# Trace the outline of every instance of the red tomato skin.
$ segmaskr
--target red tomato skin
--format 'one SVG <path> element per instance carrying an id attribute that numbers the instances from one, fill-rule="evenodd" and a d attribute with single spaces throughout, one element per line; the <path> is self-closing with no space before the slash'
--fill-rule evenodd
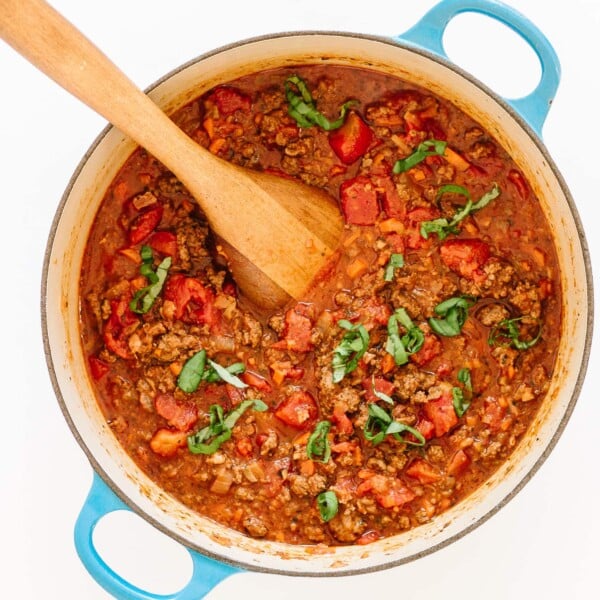
<path id="1" fill-rule="evenodd" d="M 219 86 L 211 93 L 208 99 L 213 101 L 217 105 L 220 115 L 230 115 L 238 110 L 249 111 L 251 107 L 251 101 L 250 97 L 235 88 L 228 86 Z"/>
<path id="2" fill-rule="evenodd" d="M 105 375 L 109 372 L 110 366 L 106 363 L 97 357 L 92 355 L 93 356 L 89 356 L 88 361 L 92 378 L 96 381 L 100 380 Z"/>
<path id="3" fill-rule="evenodd" d="M 352 111 L 348 114 L 344 123 L 340 128 L 331 132 L 328 138 L 330 146 L 343 164 L 350 165 L 363 156 L 367 151 L 373 140 L 373 132 L 357 112 Z"/>
<path id="4" fill-rule="evenodd" d="M 486 263 L 491 254 L 489 245 L 480 239 L 461 239 L 446 240 L 440 247 L 440 254 L 442 261 L 448 268 L 462 277 L 476 281 L 481 281 L 484 277 L 481 267 Z"/>
<path id="5" fill-rule="evenodd" d="M 427 417 L 433 424 L 435 428 L 435 436 L 440 437 L 452 429 L 458 422 L 458 418 L 454 409 L 452 398 L 450 394 L 445 394 L 437 399 L 428 401 L 424 406 L 424 410 Z"/>
<path id="6" fill-rule="evenodd" d="M 158 204 L 154 204 L 149 208 L 145 210 L 135 217 L 129 228 L 128 238 L 131 245 L 135 245 L 145 240 L 156 228 L 162 219 L 163 209 L 162 205 Z"/>
<path id="7" fill-rule="evenodd" d="M 298 390 L 293 392 L 276 407 L 275 416 L 284 423 L 294 428 L 303 429 L 311 425 L 317 417 L 318 411 L 317 405 L 313 397 L 308 391 Z"/>
<path id="8" fill-rule="evenodd" d="M 379 213 L 379 207 L 376 189 L 371 180 L 365 176 L 360 176 L 346 181 L 340 186 L 340 200 L 342 210 L 346 223 L 357 225 L 372 225 L 375 223 Z"/>
<path id="9" fill-rule="evenodd" d="M 155 231 L 150 237 L 147 244 L 154 250 L 160 254 L 173 257 L 177 257 L 177 238 L 175 234 L 169 231 Z"/>

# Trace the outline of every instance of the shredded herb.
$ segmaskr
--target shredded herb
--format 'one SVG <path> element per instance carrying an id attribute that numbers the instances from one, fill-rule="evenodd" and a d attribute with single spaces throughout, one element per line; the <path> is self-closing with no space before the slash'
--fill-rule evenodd
<path id="1" fill-rule="evenodd" d="M 472 385 L 470 371 L 468 368 L 463 368 L 458 372 L 457 377 L 458 381 L 463 384 L 464 390 L 458 387 L 452 387 L 453 405 L 456 414 L 459 418 L 462 417 L 471 404 L 472 396 Z"/>
<path id="2" fill-rule="evenodd" d="M 375 396 L 381 400 L 389 404 L 393 405 L 394 403 L 393 399 L 388 395 L 382 392 L 377 390 L 375 386 L 375 377 L 373 374 L 372 381 L 372 391 Z"/>
<path id="3" fill-rule="evenodd" d="M 393 173 L 398 174 L 407 171 L 421 162 L 428 156 L 439 155 L 443 155 L 447 146 L 447 142 L 433 139 L 431 140 L 427 140 L 419 144 L 416 150 L 409 156 L 396 162 L 393 167 Z"/>
<path id="4" fill-rule="evenodd" d="M 337 514 L 339 505 L 337 496 L 334 491 L 330 490 L 318 494 L 317 498 L 317 504 L 321 517 L 324 522 L 328 522 Z"/>
<path id="5" fill-rule="evenodd" d="M 369 334 L 362 324 L 353 324 L 343 319 L 338 321 L 338 325 L 347 331 L 339 345 L 334 350 L 334 354 L 332 362 L 333 374 L 333 382 L 338 383 L 348 374 L 356 369 L 359 361 L 366 351 L 369 343 Z"/>
<path id="6" fill-rule="evenodd" d="M 321 113 L 317 109 L 311 94 L 307 87 L 306 83 L 297 75 L 293 75 L 288 77 L 285 83 L 285 92 L 288 103 L 288 112 L 291 117 L 295 119 L 299 126 L 305 128 L 309 128 L 316 125 L 327 131 L 338 129 L 344 122 L 345 116 L 349 107 L 357 103 L 357 101 L 353 100 L 346 102 L 341 106 L 339 118 L 334 121 L 330 121 Z M 295 86 L 299 94 L 294 91 Z"/>
<path id="7" fill-rule="evenodd" d="M 224 442 L 228 441 L 231 437 L 233 428 L 238 420 L 248 408 L 253 407 L 255 411 L 264 412 L 268 408 L 266 404 L 259 400 L 243 400 L 235 409 L 224 415 L 223 408 L 217 404 L 210 405 L 209 414 L 210 421 L 208 425 L 197 432 L 187 437 L 187 442 L 189 451 L 194 454 L 212 454 L 216 452 Z"/>
<path id="8" fill-rule="evenodd" d="M 438 305 L 434 308 L 435 313 L 441 316 L 441 319 L 432 317 L 428 320 L 430 326 L 434 332 L 443 336 L 450 337 L 459 335 L 468 316 L 468 309 L 473 305 L 473 298 L 465 296 L 460 297 L 453 297 L 446 300 Z"/>
<path id="9" fill-rule="evenodd" d="M 391 254 L 391 256 L 385 268 L 384 275 L 384 280 L 388 282 L 392 281 L 394 278 L 395 270 L 404 266 L 404 259 L 403 255 L 398 253 Z"/>
<path id="10" fill-rule="evenodd" d="M 192 393 L 196 391 L 202 381 L 213 383 L 223 381 L 232 385 L 240 389 L 246 388 L 248 386 L 236 376 L 246 371 L 243 363 L 235 363 L 227 367 L 222 366 L 208 358 L 206 352 L 203 348 L 186 361 L 178 377 L 177 383 L 179 388 L 188 393 Z"/>
<path id="11" fill-rule="evenodd" d="M 537 324 L 537 330 L 536 334 L 528 339 L 521 339 L 521 333 L 517 324 L 528 317 L 522 316 L 517 318 L 505 319 L 498 323 L 492 330 L 488 338 L 488 343 L 491 347 L 492 345 L 511 346 L 518 350 L 526 350 L 534 346 L 541 339 L 542 327 L 540 321 L 536 319 L 532 320 Z"/>
<path id="12" fill-rule="evenodd" d="M 331 425 L 329 421 L 325 420 L 319 422 L 310 436 L 308 440 L 306 449 L 309 459 L 314 460 L 319 460 L 320 462 L 327 463 L 331 455 L 331 450 L 328 438 L 328 435 Z"/>
<path id="13" fill-rule="evenodd" d="M 452 184 L 443 186 L 438 190 L 437 199 L 438 201 L 444 193 L 455 193 L 463 195 L 467 198 L 466 204 L 456 212 L 451 221 L 449 221 L 444 217 L 428 221 L 421 222 L 420 233 L 423 238 L 427 239 L 430 234 L 436 234 L 440 240 L 444 240 L 449 234 L 454 234 L 459 233 L 458 224 L 469 215 L 487 206 L 491 201 L 499 196 L 501 190 L 496 183 L 491 190 L 482 196 L 478 202 L 474 203 L 471 199 L 469 191 L 462 186 Z"/>
<path id="14" fill-rule="evenodd" d="M 404 308 L 398 308 L 390 317 L 387 324 L 388 336 L 385 349 L 388 353 L 394 357 L 395 364 L 400 366 L 407 363 L 410 355 L 420 350 L 424 342 L 424 334 L 421 329 L 414 325 L 408 314 Z M 399 323 L 405 328 L 406 332 L 401 338 L 399 331 Z"/>
<path id="15" fill-rule="evenodd" d="M 371 402 L 368 407 L 368 418 L 363 431 L 366 440 L 371 442 L 375 445 L 381 444 L 387 435 L 392 435 L 396 440 L 410 445 L 419 446 L 424 446 L 426 441 L 423 435 L 416 429 L 398 421 L 393 420 L 390 414 L 386 410 Z M 417 442 L 413 442 L 403 437 L 402 433 L 408 433 L 413 435 L 417 440 Z"/>
<path id="16" fill-rule="evenodd" d="M 149 246 L 145 245 L 141 247 L 140 254 L 142 261 L 140 268 L 140 274 L 146 277 L 149 281 L 149 285 L 137 291 L 133 297 L 129 305 L 131 311 L 137 314 L 144 314 L 148 312 L 159 295 L 166 279 L 172 261 L 171 257 L 166 257 L 157 267 L 156 272 L 152 270 L 153 262 L 153 255 L 152 250 Z"/>

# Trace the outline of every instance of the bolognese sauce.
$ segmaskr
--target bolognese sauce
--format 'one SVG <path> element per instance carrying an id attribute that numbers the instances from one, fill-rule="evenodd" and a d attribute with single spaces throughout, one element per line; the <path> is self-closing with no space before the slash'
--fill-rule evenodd
<path id="1" fill-rule="evenodd" d="M 242 295 L 227 268 L 227 259 L 196 203 L 176 177 L 143 149 L 136 149 L 109 187 L 89 235 L 81 276 L 81 335 L 98 401 L 113 432 L 132 459 L 159 485 L 191 509 L 250 536 L 294 544 L 366 544 L 426 523 L 463 499 L 493 473 L 518 444 L 545 395 L 553 371 L 561 319 L 560 280 L 552 237 L 539 203 L 520 170 L 490 134 L 450 102 L 390 76 L 351 67 L 316 65 L 263 71 L 211 89 L 171 117 L 190 137 L 219 157 L 248 168 L 268 171 L 326 189 L 338 201 L 345 225 L 338 254 L 302 298 L 268 315 Z"/>

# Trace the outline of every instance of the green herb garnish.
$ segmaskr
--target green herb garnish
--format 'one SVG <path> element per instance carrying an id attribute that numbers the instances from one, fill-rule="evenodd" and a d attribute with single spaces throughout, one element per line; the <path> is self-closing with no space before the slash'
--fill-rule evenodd
<path id="1" fill-rule="evenodd" d="M 393 398 L 383 392 L 377 390 L 375 386 L 375 375 L 373 375 L 371 380 L 372 384 L 372 391 L 375 396 L 381 400 L 389 404 L 393 405 L 394 403 Z"/>
<path id="2" fill-rule="evenodd" d="M 244 400 L 235 409 L 231 411 L 225 416 L 222 407 L 217 404 L 211 405 L 209 409 L 210 421 L 208 425 L 197 432 L 187 437 L 187 442 L 189 451 L 194 454 L 212 454 L 216 452 L 222 444 L 230 439 L 232 434 L 232 430 L 239 418 L 243 415 L 246 410 L 252 406 L 256 411 L 263 412 L 268 408 L 266 404 L 259 400 Z"/>
<path id="3" fill-rule="evenodd" d="M 375 446 L 383 441 L 387 435 L 392 435 L 396 440 L 410 445 L 419 446 L 423 446 L 426 441 L 423 435 L 416 429 L 398 421 L 393 420 L 392 416 L 385 410 L 380 407 L 376 404 L 370 403 L 368 407 L 368 418 L 363 431 L 366 440 L 372 442 Z M 411 434 L 419 441 L 413 442 L 408 440 L 400 435 L 406 432 Z"/>
<path id="4" fill-rule="evenodd" d="M 320 462 L 327 463 L 331 455 L 331 450 L 328 438 L 328 435 L 331 425 L 329 421 L 325 420 L 318 423 L 308 440 L 306 449 L 307 455 L 311 460 L 319 460 Z"/>
<path id="5" fill-rule="evenodd" d="M 428 156 L 439 155 L 443 155 L 447 146 L 447 142 L 433 139 L 431 140 L 427 140 L 419 144 L 416 150 L 412 154 L 405 158 L 399 160 L 393 165 L 393 174 L 399 174 L 407 171 L 421 162 Z"/>
<path id="6" fill-rule="evenodd" d="M 288 112 L 291 117 L 295 119 L 299 126 L 305 128 L 309 128 L 316 125 L 327 131 L 338 129 L 344 122 L 345 116 L 349 107 L 357 103 L 354 99 L 344 103 L 340 109 L 340 115 L 338 119 L 332 122 L 316 109 L 315 103 L 310 92 L 307 87 L 306 83 L 297 75 L 293 75 L 288 77 L 285 83 L 285 92 L 288 103 Z M 296 88 L 299 94 L 294 91 L 293 86 Z"/>
<path id="7" fill-rule="evenodd" d="M 224 367 L 213 361 L 207 358 L 206 351 L 202 349 L 186 361 L 178 377 L 177 382 L 179 388 L 188 393 L 192 393 L 196 391 L 202 381 L 210 383 L 215 383 L 221 381 L 228 383 L 240 389 L 246 388 L 248 386 L 236 376 L 246 371 L 243 363 L 235 363 L 227 367 Z"/>
<path id="8" fill-rule="evenodd" d="M 390 317 L 387 324 L 388 336 L 385 349 L 388 353 L 394 357 L 395 364 L 400 366 L 407 363 L 409 355 L 414 353 L 422 348 L 424 341 L 424 334 L 421 329 L 415 326 L 404 308 L 398 308 Z M 405 328 L 406 332 L 401 338 L 399 331 L 399 323 Z"/>
<path id="9" fill-rule="evenodd" d="M 332 362 L 333 374 L 333 382 L 338 383 L 348 374 L 356 369 L 359 361 L 366 351 L 369 343 L 369 334 L 362 324 L 355 325 L 343 319 L 338 321 L 338 325 L 347 331 L 339 345 L 334 350 L 334 354 Z"/>
<path id="10" fill-rule="evenodd" d="M 316 499 L 318 508 L 323 522 L 327 522 L 337 515 L 339 505 L 337 496 L 334 491 L 329 490 L 319 494 Z"/>
<path id="11" fill-rule="evenodd" d="M 488 338 L 488 343 L 491 347 L 492 345 L 511 346 L 518 350 L 526 350 L 534 346 L 540 340 L 542 331 L 542 327 L 539 320 L 535 320 L 538 326 L 536 335 L 527 340 L 521 339 L 521 334 L 517 325 L 518 322 L 526 318 L 525 316 L 515 318 L 505 319 L 499 322 L 492 330 Z"/>
<path id="12" fill-rule="evenodd" d="M 455 234 L 459 232 L 457 225 L 470 214 L 485 207 L 494 199 L 500 195 L 500 189 L 496 183 L 490 191 L 483 195 L 479 201 L 475 203 L 471 200 L 470 194 L 468 190 L 462 186 L 452 184 L 443 186 L 438 190 L 437 201 L 444 193 L 455 193 L 463 195 L 467 198 L 467 203 L 460 209 L 455 214 L 450 222 L 444 217 L 428 221 L 421 222 L 420 233 L 423 238 L 427 239 L 430 234 L 436 233 L 439 239 L 444 240 L 450 233 Z"/>
<path id="13" fill-rule="evenodd" d="M 389 261 L 386 265 L 384 273 L 384 280 L 388 282 L 392 281 L 394 277 L 395 270 L 404 266 L 404 258 L 402 254 L 397 253 L 393 253 L 390 257 Z"/>
<path id="14" fill-rule="evenodd" d="M 441 316 L 441 320 L 433 317 L 428 320 L 430 326 L 434 332 L 440 335 L 448 337 L 456 336 L 460 333 L 468 315 L 468 309 L 473 305 L 473 300 L 471 297 L 461 296 L 448 299 L 438 305 L 434 309 L 435 313 Z"/>
<path id="15" fill-rule="evenodd" d="M 472 397 L 472 385 L 470 371 L 468 368 L 462 368 L 458 373 L 457 377 L 460 383 L 464 385 L 464 390 L 458 387 L 452 387 L 453 405 L 456 415 L 460 418 L 470 406 Z"/>
<path id="16" fill-rule="evenodd" d="M 172 261 L 171 257 L 166 257 L 157 267 L 156 272 L 152 270 L 153 262 L 153 255 L 152 250 L 149 246 L 145 245 L 141 247 L 140 254 L 142 261 L 140 268 L 140 274 L 146 277 L 149 281 L 149 285 L 137 291 L 130 302 L 129 306 L 131 311 L 137 314 L 144 314 L 148 312 L 161 291 L 168 273 Z"/>

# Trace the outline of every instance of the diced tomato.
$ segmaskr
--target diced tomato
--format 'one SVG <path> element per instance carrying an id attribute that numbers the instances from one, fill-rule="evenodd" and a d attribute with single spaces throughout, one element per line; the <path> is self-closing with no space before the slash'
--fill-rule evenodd
<path id="1" fill-rule="evenodd" d="M 403 220 L 406 216 L 406 202 L 401 198 L 391 177 L 378 177 L 373 179 L 376 185 L 381 191 L 380 197 L 382 210 L 384 211 L 388 218 L 394 218 Z"/>
<path id="2" fill-rule="evenodd" d="M 365 390 L 365 401 L 376 403 L 380 399 L 374 394 L 374 389 L 379 392 L 389 396 L 393 393 L 394 387 L 393 383 L 383 378 L 379 377 L 371 378 L 373 377 L 368 377 L 362 380 L 363 389 Z"/>
<path id="3" fill-rule="evenodd" d="M 358 545 L 367 545 L 381 539 L 381 534 L 374 530 L 369 530 L 361 535 L 355 542 Z"/>
<path id="4" fill-rule="evenodd" d="M 246 371 L 240 375 L 240 379 L 245 383 L 250 386 L 258 390 L 263 392 L 268 393 L 272 391 L 272 387 L 270 383 L 262 376 L 254 372 L 250 371 Z"/>
<path id="5" fill-rule="evenodd" d="M 490 248 L 488 244 L 479 239 L 452 239 L 446 241 L 441 245 L 440 250 L 441 258 L 445 265 L 460 276 L 476 281 L 481 281 L 484 277 L 481 267 L 486 263 L 490 256 Z"/>
<path id="6" fill-rule="evenodd" d="M 273 381 L 276 385 L 280 385 L 285 379 L 289 379 L 293 381 L 300 381 L 304 375 L 304 370 L 303 368 L 292 365 L 291 361 L 275 361 L 269 365 Z"/>
<path id="7" fill-rule="evenodd" d="M 347 116 L 343 125 L 339 128 L 329 133 L 329 144 L 342 163 L 349 165 L 353 163 L 365 154 L 369 147 L 373 139 L 373 132 L 357 112 L 351 111 Z"/>
<path id="8" fill-rule="evenodd" d="M 187 444 L 187 434 L 180 431 L 176 431 L 166 428 L 160 428 L 154 434 L 150 442 L 151 449 L 157 454 L 164 457 L 170 457 L 174 456 L 179 448 L 184 448 Z"/>
<path id="9" fill-rule="evenodd" d="M 163 212 L 162 204 L 156 203 L 145 210 L 135 217 L 129 228 L 128 238 L 131 245 L 135 245 L 146 239 L 157 227 L 161 220 Z"/>
<path id="10" fill-rule="evenodd" d="M 341 206 L 345 221 L 349 224 L 360 225 L 373 225 L 378 217 L 379 209 L 377 194 L 375 187 L 371 180 L 365 176 L 359 176 L 352 179 L 347 180 L 340 186 L 340 198 Z"/>
<path id="11" fill-rule="evenodd" d="M 506 407 L 499 404 L 496 398 L 490 396 L 485 399 L 484 404 L 484 413 L 481 420 L 490 427 L 493 431 L 499 430 L 506 413 Z"/>
<path id="12" fill-rule="evenodd" d="M 435 428 L 434 423 L 421 415 L 418 420 L 415 427 L 423 436 L 427 441 L 433 438 L 435 434 Z"/>
<path id="13" fill-rule="evenodd" d="M 332 415 L 332 420 L 340 434 L 351 435 L 354 431 L 354 427 L 352 422 L 347 415 L 347 406 L 342 402 L 336 402 L 334 405 L 334 409 Z"/>
<path id="14" fill-rule="evenodd" d="M 417 207 L 411 210 L 407 213 L 406 218 L 409 223 L 415 224 L 419 224 L 424 221 L 432 220 L 438 218 L 440 215 L 439 211 L 433 206 L 426 206 L 422 207 Z"/>
<path id="15" fill-rule="evenodd" d="M 249 437 L 243 437 L 238 439 L 235 444 L 236 450 L 240 455 L 244 457 L 248 457 L 252 455 L 254 450 L 253 446 L 252 441 Z"/>
<path id="16" fill-rule="evenodd" d="M 415 493 L 402 482 L 399 479 L 378 474 L 375 474 L 367 479 L 357 487 L 357 495 L 362 496 L 371 491 L 375 498 L 380 505 L 385 508 L 390 508 L 403 505 L 411 501 L 415 498 Z"/>
<path id="17" fill-rule="evenodd" d="M 311 317 L 311 308 L 308 304 L 299 303 L 287 311 L 285 317 L 285 322 L 281 340 L 272 345 L 278 349 L 285 349 L 297 352 L 309 352 L 314 348 L 314 344 L 311 339 L 312 335 L 313 323 Z"/>
<path id="18" fill-rule="evenodd" d="M 177 238 L 175 234 L 169 231 L 157 231 L 151 235 L 148 241 L 148 245 L 154 250 L 163 255 L 173 257 L 177 256 Z"/>
<path id="19" fill-rule="evenodd" d="M 392 312 L 388 304 L 382 302 L 374 298 L 370 298 L 360 307 L 359 312 L 360 313 L 359 320 L 365 327 L 368 330 L 372 329 L 375 325 L 386 325 Z"/>
<path id="20" fill-rule="evenodd" d="M 180 431 L 184 432 L 189 431 L 196 422 L 198 418 L 196 405 L 192 402 L 187 402 L 177 401 L 172 394 L 162 393 L 157 395 L 154 401 L 156 410 L 159 415 L 167 420 L 168 424 Z"/>
<path id="21" fill-rule="evenodd" d="M 311 425 L 317 417 L 318 411 L 317 405 L 312 395 L 306 391 L 299 390 L 293 392 L 279 404 L 275 411 L 275 416 L 288 425 L 295 428 L 305 428 Z"/>
<path id="22" fill-rule="evenodd" d="M 101 379 L 105 375 L 109 372 L 110 366 L 106 363 L 95 356 L 89 356 L 88 361 L 92 378 L 97 381 Z"/>
<path id="23" fill-rule="evenodd" d="M 452 476 L 458 476 L 462 474 L 467 469 L 471 462 L 471 460 L 464 450 L 461 449 L 456 452 L 450 460 L 446 469 L 448 474 Z"/>
<path id="24" fill-rule="evenodd" d="M 551 279 L 546 278 L 541 278 L 538 284 L 540 295 L 540 300 L 544 300 L 551 296 L 553 291 L 553 287 Z"/>
<path id="25" fill-rule="evenodd" d="M 424 335 L 424 343 L 420 350 L 410 356 L 411 361 L 420 366 L 424 366 L 437 356 L 442 352 L 442 345 L 439 339 L 434 335 L 429 333 Z"/>
<path id="26" fill-rule="evenodd" d="M 405 471 L 405 474 L 416 479 L 422 484 L 435 483 L 441 479 L 441 475 L 439 471 L 424 459 L 415 459 Z"/>
<path id="27" fill-rule="evenodd" d="M 213 329 L 220 323 L 220 311 L 214 305 L 214 294 L 197 279 L 179 274 L 173 274 L 167 280 L 164 291 L 164 298 L 175 303 L 174 317 L 187 323 L 206 324 Z"/>
<path id="28" fill-rule="evenodd" d="M 435 428 L 435 436 L 440 437 L 452 429 L 458 422 L 458 418 L 454 409 L 452 398 L 450 393 L 444 393 L 440 398 L 428 401 L 424 406 L 424 410 L 427 417 L 433 424 Z"/>
<path id="29" fill-rule="evenodd" d="M 122 358 L 127 359 L 133 358 L 124 335 L 127 328 L 136 323 L 138 319 L 130 309 L 128 298 L 123 298 L 119 300 L 114 300 L 110 302 L 111 314 L 104 327 L 103 334 L 103 339 L 107 349 Z"/>
<path id="30" fill-rule="evenodd" d="M 405 231 L 405 235 L 404 239 L 406 247 L 413 249 L 418 249 L 426 246 L 429 242 L 420 234 L 420 223 L 438 218 L 441 213 L 434 207 L 431 206 L 427 207 L 417 207 L 408 212 L 406 216 L 407 225 Z"/>
<path id="31" fill-rule="evenodd" d="M 213 90 L 213 91 L 207 99 L 214 102 L 217 105 L 220 115 L 228 115 L 233 113 L 238 110 L 245 111 L 249 111 L 251 107 L 251 100 L 249 96 L 234 88 L 229 86 L 219 86 Z"/>
<path id="32" fill-rule="evenodd" d="M 517 191 L 522 199 L 527 199 L 529 195 L 529 187 L 522 174 L 522 173 L 514 169 L 513 169 L 508 172 L 507 179 L 516 187 Z"/>

